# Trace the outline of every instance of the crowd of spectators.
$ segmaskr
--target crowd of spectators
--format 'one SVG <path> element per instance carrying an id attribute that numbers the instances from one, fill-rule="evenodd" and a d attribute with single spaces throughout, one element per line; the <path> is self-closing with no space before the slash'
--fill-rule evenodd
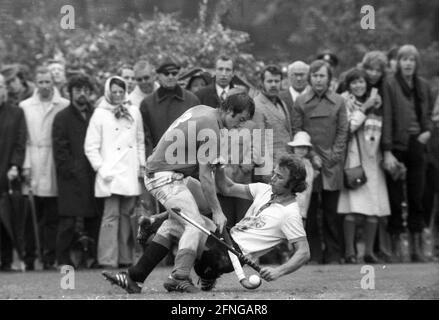
<path id="1" fill-rule="evenodd" d="M 337 54 L 327 51 L 317 55 L 313 62 L 292 61 L 285 74 L 278 65 L 268 64 L 260 74 L 260 86 L 252 86 L 237 75 L 233 57 L 219 54 L 211 70 L 196 68 L 183 71 L 179 64 L 168 58 L 155 66 L 143 59 L 132 65 L 122 64 L 117 74 L 99 78 L 102 74 L 67 73 L 64 61 L 50 60 L 32 72 L 25 66 L 17 64 L 2 65 L 0 79 L 0 233 L 1 271 L 14 271 L 14 250 L 27 271 L 38 269 L 53 270 L 65 264 L 90 268 L 121 268 L 134 264 L 143 250 L 136 242 L 139 215 L 156 215 L 163 209 L 144 188 L 145 161 L 169 126 L 188 109 L 201 104 L 218 109 L 229 94 L 246 91 L 255 101 L 255 115 L 241 127 L 271 132 L 273 139 L 262 139 L 261 145 L 247 148 L 252 163 L 229 164 L 226 170 L 231 179 L 238 183 L 270 182 L 271 172 L 255 172 L 261 165 L 257 153 L 270 149 L 269 160 L 274 164 L 284 152 L 295 153 L 302 158 L 306 168 L 308 189 L 297 197 L 311 252 L 310 264 L 425 262 L 434 260 L 437 254 L 432 247 L 435 216 L 438 208 L 434 201 L 439 190 L 439 96 L 434 96 L 428 81 L 419 76 L 421 56 L 413 45 L 404 45 L 388 52 L 371 51 L 352 69 L 339 72 Z M 242 218 L 251 203 L 238 198 L 218 196 L 230 228 Z M 274 254 L 261 258 L 261 263 L 281 263 L 291 255 L 289 245 L 278 246 Z M 354 187 L 348 183 L 348 173 L 359 167 L 363 176 Z"/>

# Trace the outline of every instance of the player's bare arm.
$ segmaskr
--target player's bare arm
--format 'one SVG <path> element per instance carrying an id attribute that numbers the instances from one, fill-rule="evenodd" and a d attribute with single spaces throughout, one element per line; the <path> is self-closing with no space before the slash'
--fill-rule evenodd
<path id="1" fill-rule="evenodd" d="M 305 264 L 310 258 L 310 252 L 308 242 L 305 238 L 298 241 L 293 244 L 294 252 L 293 256 L 285 263 L 277 267 L 263 267 L 260 273 L 263 279 L 267 281 L 273 281 L 283 276 L 291 273 L 295 271 Z"/>
<path id="2" fill-rule="evenodd" d="M 227 220 L 222 210 L 216 195 L 215 180 L 213 174 L 211 165 L 205 165 L 199 164 L 199 178 L 204 195 L 207 202 L 212 211 L 212 219 L 215 224 L 219 229 L 222 234 L 223 229 L 226 224 Z"/>
<path id="3" fill-rule="evenodd" d="M 217 168 L 215 178 L 218 190 L 221 194 L 225 196 L 231 196 L 251 200 L 253 200 L 253 197 L 250 192 L 248 185 L 244 184 L 239 184 L 234 182 L 226 176 L 225 171 L 223 166 Z"/>

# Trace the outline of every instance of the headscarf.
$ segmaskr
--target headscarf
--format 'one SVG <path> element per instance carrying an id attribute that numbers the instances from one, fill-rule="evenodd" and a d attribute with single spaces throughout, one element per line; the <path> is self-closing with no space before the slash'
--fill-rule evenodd
<path id="1" fill-rule="evenodd" d="M 114 113 L 116 119 L 124 118 L 131 122 L 134 122 L 134 120 L 127 108 L 129 104 L 127 90 L 127 84 L 125 90 L 125 95 L 122 103 L 117 105 L 113 103 L 111 97 L 110 84 L 113 79 L 118 79 L 125 83 L 126 83 L 124 79 L 118 76 L 112 76 L 106 80 L 104 90 L 104 98 L 97 107 L 102 108 L 109 110 Z"/>

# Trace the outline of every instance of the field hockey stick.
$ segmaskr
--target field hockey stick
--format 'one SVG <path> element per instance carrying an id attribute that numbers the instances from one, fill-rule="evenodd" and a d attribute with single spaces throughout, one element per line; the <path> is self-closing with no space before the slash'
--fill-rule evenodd
<path id="1" fill-rule="evenodd" d="M 225 241 L 225 240 L 218 237 L 213 233 L 209 230 L 202 226 L 192 219 L 182 213 L 180 208 L 171 208 L 172 213 L 173 212 L 215 240 L 220 244 L 225 247 L 228 251 L 229 256 L 232 262 L 233 267 L 241 285 L 247 289 L 255 289 L 259 287 L 262 281 L 256 284 L 251 284 L 245 275 L 240 262 L 248 265 L 258 272 L 261 272 L 261 267 L 256 263 L 239 252 L 230 244 Z"/>
<path id="2" fill-rule="evenodd" d="M 255 262 L 245 256 L 241 253 L 237 251 L 234 247 L 218 237 L 213 233 L 190 218 L 183 213 L 182 213 L 180 208 L 171 208 L 172 212 L 176 214 L 182 218 L 196 227 L 204 233 L 209 236 L 215 240 L 236 256 L 241 262 L 248 265 L 258 272 L 262 271 L 261 270 L 261 267 Z"/>
<path id="3" fill-rule="evenodd" d="M 199 224 L 181 212 L 181 209 L 177 208 L 171 208 L 172 212 L 176 214 L 199 229 L 204 233 L 214 239 L 228 250 L 238 257 L 239 260 L 245 264 L 249 265 L 251 267 L 258 272 L 262 271 L 261 270 L 261 267 L 256 263 L 245 256 L 241 253 L 237 251 L 234 247 L 227 243 L 222 239 L 221 239 L 209 230 Z"/>

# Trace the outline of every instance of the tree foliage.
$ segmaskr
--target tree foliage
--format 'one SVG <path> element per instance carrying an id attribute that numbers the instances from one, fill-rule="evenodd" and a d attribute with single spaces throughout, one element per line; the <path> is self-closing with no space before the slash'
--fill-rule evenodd
<path id="1" fill-rule="evenodd" d="M 124 19 L 123 23 L 116 25 L 109 25 L 90 23 L 87 29 L 78 28 L 74 30 L 65 30 L 60 27 L 59 17 L 47 20 L 43 12 L 32 12 L 25 15 L 22 19 L 16 20 L 9 16 L 8 31 L 3 38 L 7 50 L 2 62 L 22 62 L 32 67 L 56 56 L 62 56 L 70 67 L 77 68 L 83 68 L 90 72 L 102 70 L 113 74 L 122 63 L 134 63 L 141 58 L 146 59 L 155 66 L 166 57 L 171 58 L 178 62 L 185 68 L 197 67 L 211 68 L 216 56 L 221 53 L 236 57 L 237 67 L 242 71 L 250 75 L 254 72 L 255 60 L 250 51 L 250 39 L 247 33 L 226 28 L 217 20 L 212 20 L 208 26 L 201 24 L 197 21 L 183 23 L 176 14 L 168 14 L 157 12 L 149 19 L 144 18 L 140 19 L 130 18 Z"/>

